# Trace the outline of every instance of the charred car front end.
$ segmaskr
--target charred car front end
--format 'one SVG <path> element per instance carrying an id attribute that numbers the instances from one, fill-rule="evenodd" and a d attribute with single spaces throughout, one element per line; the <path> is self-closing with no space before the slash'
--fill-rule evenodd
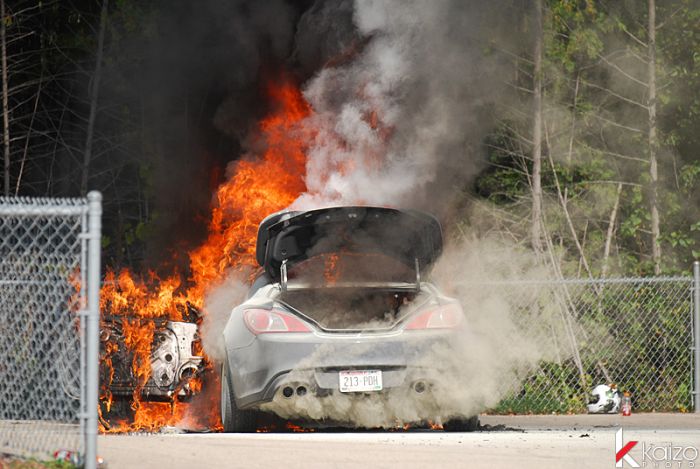
<path id="1" fill-rule="evenodd" d="M 201 378 L 205 365 L 198 331 L 200 320 L 199 311 L 189 306 L 181 321 L 157 318 L 144 318 L 137 316 L 104 316 L 101 329 L 101 371 L 102 395 L 108 394 L 111 400 L 123 399 L 128 402 L 138 393 L 138 398 L 146 400 L 169 401 L 176 399 L 184 400 L 192 396 L 197 392 L 198 386 L 193 386 L 195 380 Z M 148 378 L 145 383 L 141 382 L 134 366 L 140 360 L 135 355 L 134 334 L 140 334 L 150 341 L 150 352 L 147 366 Z"/>

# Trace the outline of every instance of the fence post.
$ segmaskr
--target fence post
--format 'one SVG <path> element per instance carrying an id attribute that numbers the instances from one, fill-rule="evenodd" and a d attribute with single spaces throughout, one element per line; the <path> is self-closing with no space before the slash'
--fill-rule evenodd
<path id="1" fill-rule="evenodd" d="M 693 340 L 694 356 L 694 409 L 695 413 L 700 413 L 700 261 L 695 261 L 693 265 L 693 289 L 694 293 L 693 300 L 693 326 L 694 336 Z"/>
<path id="2" fill-rule="evenodd" d="M 86 375 L 86 407 L 87 417 L 85 439 L 85 469 L 95 469 L 97 462 L 98 403 L 99 383 L 98 373 L 99 345 L 99 322 L 100 318 L 99 299 L 101 272 L 101 239 L 102 195 L 95 190 L 87 194 L 88 202 L 88 240 L 87 313 L 86 342 L 87 346 Z"/>

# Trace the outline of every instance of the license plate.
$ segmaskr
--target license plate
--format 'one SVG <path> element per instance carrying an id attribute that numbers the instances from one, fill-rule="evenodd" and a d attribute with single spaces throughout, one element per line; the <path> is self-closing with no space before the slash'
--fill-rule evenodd
<path id="1" fill-rule="evenodd" d="M 357 392 L 378 391 L 382 390 L 382 374 L 381 370 L 351 370 L 347 371 L 339 371 L 339 388 L 341 392 Z"/>

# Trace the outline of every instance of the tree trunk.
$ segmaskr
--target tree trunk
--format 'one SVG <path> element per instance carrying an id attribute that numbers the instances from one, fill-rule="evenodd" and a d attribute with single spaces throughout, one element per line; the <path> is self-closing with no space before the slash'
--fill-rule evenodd
<path id="1" fill-rule="evenodd" d="M 533 249 L 538 253 L 542 252 L 542 237 L 541 233 L 542 213 L 541 163 L 542 155 L 542 38 L 543 34 L 542 17 L 542 0 L 535 0 L 535 40 L 534 45 L 533 122 L 533 143 L 532 156 L 533 160 L 532 183 L 532 215 L 531 238 Z"/>
<path id="2" fill-rule="evenodd" d="M 567 155 L 567 164 L 571 164 L 573 156 L 573 149 L 575 137 L 576 123 L 576 117 L 578 98 L 579 89 L 580 81 L 580 71 L 576 77 L 575 88 L 571 116 L 571 123 L 569 143 Z"/>
<path id="3" fill-rule="evenodd" d="M 32 131 L 35 118 L 37 113 L 39 100 L 41 95 L 43 77 L 43 73 L 39 80 L 39 85 L 36 94 L 32 114 L 26 136 L 24 148 L 20 162 L 19 170 L 18 170 L 16 178 L 14 195 L 18 196 L 19 194 L 21 182 L 23 176 L 25 165 L 29 155 L 29 143 L 32 136 Z"/>
<path id="4" fill-rule="evenodd" d="M 4 0 L 0 0 L 0 43 L 2 67 L 2 97 L 3 119 L 3 139 L 4 161 L 4 196 L 10 196 L 10 141 L 9 118 L 8 91 L 8 81 L 6 39 L 6 17 L 5 4 Z"/>
<path id="5" fill-rule="evenodd" d="M 648 0 L 648 85 L 649 89 L 648 96 L 648 145 L 650 169 L 650 202 L 652 254 L 652 259 L 654 266 L 654 274 L 659 275 L 661 271 L 660 226 L 658 204 L 658 175 L 657 160 L 658 146 L 656 114 L 657 110 L 656 87 L 656 19 L 655 0 Z"/>
<path id="6" fill-rule="evenodd" d="M 616 198 L 609 219 L 602 262 L 601 275 L 602 279 L 606 277 L 609 269 L 608 263 L 615 229 L 617 215 L 619 208 L 620 199 L 622 190 L 622 183 L 618 183 L 616 194 Z"/>
<path id="7" fill-rule="evenodd" d="M 558 196 L 570 233 L 578 251 L 580 260 L 589 278 L 593 279 L 593 275 L 585 255 L 584 249 L 579 239 L 568 209 L 566 200 L 563 195 L 551 154 L 548 156 L 550 165 L 553 171 L 555 184 Z"/>
<path id="8" fill-rule="evenodd" d="M 103 55 L 104 39 L 108 7 L 108 0 L 103 0 L 101 9 L 100 26 L 98 36 L 98 41 L 95 67 L 89 93 L 90 107 L 84 154 L 81 188 L 81 192 L 84 196 L 87 192 L 90 165 L 92 158 L 92 151 L 95 121 L 96 120 L 99 89 L 101 74 L 101 67 Z"/>

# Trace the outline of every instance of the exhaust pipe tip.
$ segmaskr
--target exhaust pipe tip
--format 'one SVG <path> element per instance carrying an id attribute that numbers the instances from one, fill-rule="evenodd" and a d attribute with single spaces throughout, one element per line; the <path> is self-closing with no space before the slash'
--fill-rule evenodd
<path id="1" fill-rule="evenodd" d="M 421 380 L 417 381 L 413 384 L 413 389 L 416 393 L 420 394 L 424 393 L 428 388 L 428 384 L 424 381 Z"/>
<path id="2" fill-rule="evenodd" d="M 291 398 L 294 394 L 294 390 L 293 388 L 289 386 L 285 386 L 282 391 L 283 396 L 286 398 Z"/>
<path id="3" fill-rule="evenodd" d="M 307 393 L 307 389 L 306 387 L 302 385 L 303 386 L 298 386 L 296 390 L 296 394 L 301 397 L 302 396 L 303 396 Z"/>

